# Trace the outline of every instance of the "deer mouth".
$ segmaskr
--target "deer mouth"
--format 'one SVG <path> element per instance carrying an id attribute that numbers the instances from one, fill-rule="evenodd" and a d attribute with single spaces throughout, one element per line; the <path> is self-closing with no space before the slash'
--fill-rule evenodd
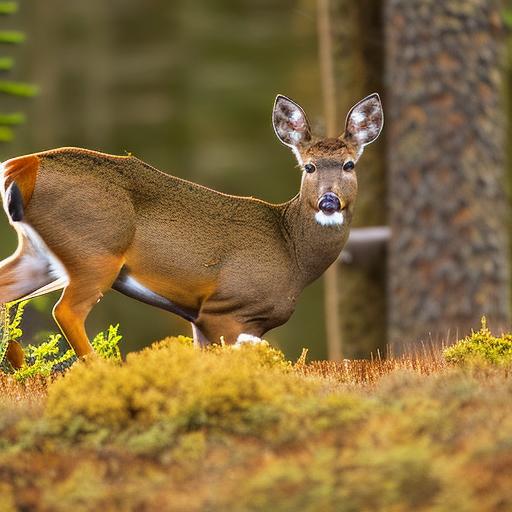
<path id="1" fill-rule="evenodd" d="M 317 223 L 323 226 L 342 226 L 345 222 L 345 217 L 346 205 L 343 205 L 337 195 L 329 191 L 321 196 L 317 204 L 318 210 L 315 216 Z"/>
<path id="2" fill-rule="evenodd" d="M 328 216 L 332 215 L 342 210 L 341 202 L 337 195 L 331 192 L 323 194 L 320 198 L 318 202 L 318 209 L 324 214 Z"/>

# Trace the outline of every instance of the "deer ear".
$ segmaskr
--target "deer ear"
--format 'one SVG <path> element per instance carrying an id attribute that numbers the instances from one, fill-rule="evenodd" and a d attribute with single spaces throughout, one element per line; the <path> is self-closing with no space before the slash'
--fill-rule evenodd
<path id="1" fill-rule="evenodd" d="M 347 115 L 345 131 L 343 137 L 347 140 L 354 143 L 362 149 L 368 144 L 376 140 L 382 130 L 384 117 L 380 98 L 377 93 L 373 93 L 354 105 Z"/>
<path id="2" fill-rule="evenodd" d="M 305 113 L 299 105 L 290 99 L 282 95 L 277 95 L 273 109 L 273 125 L 276 135 L 283 144 L 293 148 L 297 147 L 311 140 L 311 133 L 310 126 Z"/>

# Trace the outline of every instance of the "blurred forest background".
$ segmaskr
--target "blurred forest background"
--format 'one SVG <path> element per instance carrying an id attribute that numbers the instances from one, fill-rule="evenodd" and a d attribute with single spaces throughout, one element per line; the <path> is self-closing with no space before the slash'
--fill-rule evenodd
<path id="1" fill-rule="evenodd" d="M 325 132 L 324 75 L 319 57 L 318 11 L 328 8 L 339 134 L 349 106 L 374 90 L 381 94 L 387 119 L 380 141 L 368 148 L 357 169 L 360 187 L 355 226 L 392 226 L 386 259 L 381 251 L 367 261 L 339 267 L 338 323 L 345 357 L 366 357 L 390 345 L 399 352 L 405 343 L 447 339 L 479 325 L 480 315 L 487 314 L 496 326 L 509 327 L 510 314 L 509 201 L 505 192 L 512 177 L 507 150 L 511 136 L 506 124 L 512 113 L 509 97 L 512 6 L 497 0 L 316 0 L 194 0 L 153 0 L 143 3 L 132 0 L 73 2 L 63 0 L 19 1 L 16 13 L 0 18 L 2 31 L 22 30 L 27 40 L 0 38 L 2 54 L 15 59 L 15 66 L 0 64 L 5 80 L 36 84 L 39 92 L 31 98 L 2 94 L 2 113 L 24 112 L 26 122 L 15 128 L 15 138 L 0 145 L 0 159 L 61 146 L 78 146 L 116 154 L 128 152 L 166 172 L 233 194 L 254 196 L 273 202 L 284 202 L 296 194 L 301 179 L 292 156 L 275 138 L 270 115 L 275 94 L 284 93 L 303 105 L 318 133 Z M 91 334 L 119 322 L 125 338 L 123 348 L 128 352 L 171 334 L 190 334 L 190 326 L 175 317 L 112 292 L 94 309 L 87 326 Z M 267 335 L 269 340 L 294 358 L 307 346 L 313 359 L 327 357 L 323 284 L 320 280 L 305 291 L 290 322 Z M 29 341 L 45 330 L 55 330 L 49 312 L 57 296 L 33 300 L 25 324 Z M 14 234 L 4 218 L 0 219 L 0 258 L 10 255 L 17 245 Z M 30 97 L 35 91 L 22 85 L 20 93 Z M 4 120 L 8 125 L 20 120 L 17 116 Z"/>

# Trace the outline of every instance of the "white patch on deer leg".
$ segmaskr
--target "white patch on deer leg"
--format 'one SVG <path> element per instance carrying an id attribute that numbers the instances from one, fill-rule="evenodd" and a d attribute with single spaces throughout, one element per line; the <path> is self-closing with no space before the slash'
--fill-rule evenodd
<path id="1" fill-rule="evenodd" d="M 14 296 L 13 302 L 30 299 L 44 294 L 64 288 L 69 284 L 69 277 L 64 267 L 60 261 L 48 248 L 36 231 L 26 223 L 20 222 L 11 222 L 18 234 L 19 242 L 15 253 L 0 264 L 0 273 L 5 279 L 9 279 L 13 284 L 2 288 L 2 296 Z"/>
<path id="2" fill-rule="evenodd" d="M 63 288 L 69 284 L 69 276 L 64 266 L 56 256 L 52 252 L 45 243 L 36 230 L 29 225 L 23 222 L 17 222 L 15 228 L 20 230 L 29 242 L 36 258 L 41 261 L 46 261 L 49 267 L 49 275 L 55 279 L 55 283 L 59 283 L 58 287 Z M 53 291 L 60 288 L 55 288 L 50 291 Z"/>
<path id="3" fill-rule="evenodd" d="M 193 336 L 194 343 L 194 347 L 199 348 L 203 348 L 207 346 L 208 345 L 208 341 L 207 339 L 194 323 L 191 323 Z"/>
<path id="4" fill-rule="evenodd" d="M 265 344 L 266 342 L 260 338 L 246 333 L 241 333 L 237 338 L 237 340 L 235 344 L 234 343 L 234 347 L 239 347 L 245 344 Z"/>
<path id="5" fill-rule="evenodd" d="M 330 215 L 326 215 L 323 211 L 319 211 L 315 214 L 315 218 L 318 223 L 323 226 L 339 226 L 343 225 L 344 221 L 344 217 L 343 212 L 335 212 Z"/>

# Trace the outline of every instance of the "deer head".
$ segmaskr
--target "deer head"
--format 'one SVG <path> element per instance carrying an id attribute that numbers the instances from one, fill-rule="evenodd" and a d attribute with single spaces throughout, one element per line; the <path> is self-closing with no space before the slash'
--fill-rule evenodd
<path id="1" fill-rule="evenodd" d="M 337 138 L 321 138 L 313 136 L 305 112 L 297 103 L 282 95 L 278 95 L 275 101 L 273 111 L 273 124 L 276 134 L 281 142 L 292 149 L 300 167 L 303 171 L 300 197 L 320 225 L 325 226 L 340 226 L 347 222 L 350 222 L 357 193 L 357 182 L 355 167 L 366 145 L 377 139 L 383 126 L 383 112 L 379 96 L 375 93 L 368 96 L 353 106 L 347 116 L 344 133 Z"/>

